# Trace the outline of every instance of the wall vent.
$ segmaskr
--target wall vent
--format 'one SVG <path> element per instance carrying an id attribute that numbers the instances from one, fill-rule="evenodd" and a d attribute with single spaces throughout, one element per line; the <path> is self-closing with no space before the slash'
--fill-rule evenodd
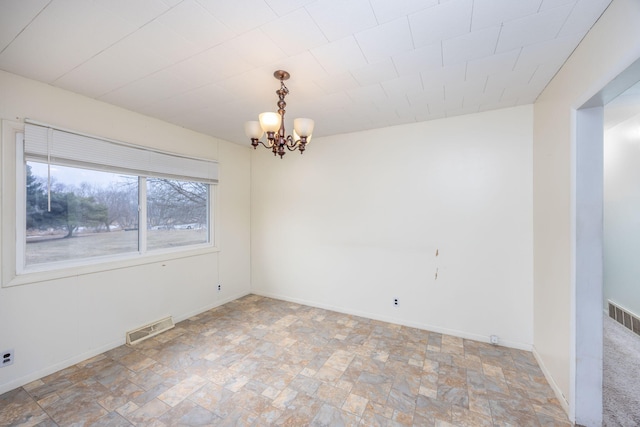
<path id="1" fill-rule="evenodd" d="M 168 317 L 138 328 L 133 330 L 126 333 L 126 343 L 130 345 L 136 344 L 148 338 L 152 337 L 170 329 L 175 326 L 173 320 L 171 316 Z"/>
<path id="2" fill-rule="evenodd" d="M 608 308 L 609 316 L 621 324 L 635 333 L 640 335 L 640 316 L 639 316 L 609 300 L 608 301 Z"/>

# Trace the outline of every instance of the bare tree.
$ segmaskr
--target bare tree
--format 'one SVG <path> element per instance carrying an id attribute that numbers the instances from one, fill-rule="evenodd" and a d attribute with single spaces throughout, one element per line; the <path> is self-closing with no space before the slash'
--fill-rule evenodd
<path id="1" fill-rule="evenodd" d="M 111 231 L 111 227 L 115 222 L 122 228 L 135 228 L 138 221 L 138 197 L 137 186 L 128 185 L 128 183 L 111 183 L 107 188 L 92 188 L 92 196 L 99 202 L 108 207 L 108 213 L 104 224 L 107 231 Z"/>
<path id="2" fill-rule="evenodd" d="M 206 223 L 208 193 L 209 185 L 204 183 L 154 178 L 148 178 L 147 200 L 148 222 L 150 227 L 166 227 L 171 228 L 177 225 L 192 224 L 202 225 Z"/>

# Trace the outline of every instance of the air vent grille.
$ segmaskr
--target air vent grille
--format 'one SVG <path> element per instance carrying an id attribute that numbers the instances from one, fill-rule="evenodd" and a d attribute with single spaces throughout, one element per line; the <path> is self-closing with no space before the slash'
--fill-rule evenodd
<path id="1" fill-rule="evenodd" d="M 173 320 L 171 316 L 152 323 L 130 331 L 126 335 L 126 340 L 127 344 L 132 345 L 140 342 L 148 338 L 152 337 L 172 328 L 175 326 Z"/>
<path id="2" fill-rule="evenodd" d="M 640 335 L 640 317 L 628 310 L 609 300 L 608 301 L 608 306 L 609 316 L 621 324 L 635 333 Z"/>

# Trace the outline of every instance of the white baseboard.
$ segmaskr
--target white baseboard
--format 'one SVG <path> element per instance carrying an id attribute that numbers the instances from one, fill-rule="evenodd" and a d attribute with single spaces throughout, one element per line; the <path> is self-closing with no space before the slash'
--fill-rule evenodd
<path id="1" fill-rule="evenodd" d="M 110 350 L 126 343 L 124 332 L 122 338 L 86 352 L 34 372 L 0 385 L 0 394 L 7 392 L 66 368 Z"/>
<path id="2" fill-rule="evenodd" d="M 559 387 L 555 381 L 546 367 L 542 359 L 534 346 L 532 352 L 546 379 L 553 391 L 560 404 L 572 423 L 576 420 L 571 416 L 569 403 Z"/>
<path id="3" fill-rule="evenodd" d="M 386 322 L 429 331 L 449 335 L 481 342 L 490 343 L 490 336 L 487 336 L 460 331 L 423 323 L 419 322 L 414 322 L 387 316 L 345 308 L 328 304 L 319 303 L 297 298 L 292 298 L 282 295 L 267 292 L 263 292 L 252 290 L 253 294 L 280 300 L 292 302 L 304 305 L 328 310 L 337 312 Z M 501 340 L 498 345 L 506 347 L 527 351 L 532 351 L 533 345 L 529 344 L 511 341 Z"/>
<path id="4" fill-rule="evenodd" d="M 187 313 L 174 318 L 176 323 L 190 318 L 197 315 L 235 300 L 251 294 L 248 290 L 247 292 L 242 292 L 211 303 Z"/>
<path id="5" fill-rule="evenodd" d="M 125 344 L 125 332 L 122 332 L 122 338 L 78 355 L 15 379 L 0 385 L 0 394 L 7 392 L 44 377 L 74 365 Z M 250 292 L 243 292 L 223 299 L 207 305 L 188 313 L 175 317 L 176 323 L 194 316 L 242 297 L 250 294 Z"/>

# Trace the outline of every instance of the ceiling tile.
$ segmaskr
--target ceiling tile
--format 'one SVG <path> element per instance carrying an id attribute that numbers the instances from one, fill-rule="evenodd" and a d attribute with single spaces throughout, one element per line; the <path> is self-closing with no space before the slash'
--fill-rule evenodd
<path id="1" fill-rule="evenodd" d="M 234 52 L 256 67 L 260 67 L 269 64 L 282 60 L 287 57 L 286 53 L 274 42 L 266 36 L 261 29 L 255 29 L 238 36 L 226 43 L 230 50 Z"/>
<path id="2" fill-rule="evenodd" d="M 386 93 L 389 98 L 396 96 L 405 96 L 409 93 L 420 92 L 424 90 L 421 77 L 418 73 L 413 75 L 403 76 L 395 79 L 382 82 L 381 84 Z"/>
<path id="3" fill-rule="evenodd" d="M 320 113 L 315 113 L 312 111 L 324 112 L 331 117 L 335 117 L 335 111 L 342 109 L 345 106 L 351 104 L 351 99 L 342 91 L 320 96 L 312 103 L 295 104 L 295 112 L 293 111 L 294 105 L 291 109 L 294 117 L 312 117 L 316 122 L 316 129 L 320 129 L 318 125 L 320 121 L 318 117 L 321 117 Z"/>
<path id="4" fill-rule="evenodd" d="M 323 44 L 327 42 L 326 38 L 304 8 L 303 8 L 279 18 L 268 25 L 262 27 L 263 32 L 283 50 L 289 55 L 295 55 Z"/>
<path id="5" fill-rule="evenodd" d="M 138 0 L 134 1 L 126 0 L 94 0 L 95 4 L 119 17 L 125 21 L 129 22 L 137 28 L 141 27 L 163 13 L 171 7 L 161 0 Z"/>
<path id="6" fill-rule="evenodd" d="M 505 70 L 513 70 L 517 61 L 521 54 L 521 49 L 515 49 L 510 51 L 498 54 L 496 54 L 473 60 L 467 62 L 466 78 L 469 79 L 486 76 Z"/>
<path id="7" fill-rule="evenodd" d="M 328 94 L 343 91 L 354 88 L 359 86 L 358 82 L 355 80 L 349 72 L 335 75 L 322 79 L 317 80 L 314 82 Z"/>
<path id="8" fill-rule="evenodd" d="M 522 49 L 515 65 L 514 69 L 517 70 L 521 68 L 531 68 L 544 63 L 552 62 L 558 64 L 564 63 L 582 37 L 574 35 L 572 36 L 564 37 L 529 45 Z"/>
<path id="9" fill-rule="evenodd" d="M 351 100 L 356 104 L 361 105 L 367 104 L 371 104 L 375 101 L 380 102 L 385 102 L 388 98 L 386 93 L 380 84 L 375 84 L 362 87 L 357 87 L 346 91 Z"/>
<path id="10" fill-rule="evenodd" d="M 211 108 L 212 102 L 220 108 L 224 108 L 228 102 L 234 100 L 234 96 L 215 84 L 211 84 L 188 92 L 178 94 L 152 103 L 141 107 L 140 111 L 145 114 L 156 117 L 160 117 L 167 120 L 176 117 L 184 117 L 188 114 L 192 114 L 196 111 Z"/>
<path id="11" fill-rule="evenodd" d="M 234 36 L 236 34 L 216 18 L 198 3 L 194 0 L 185 0 L 164 14 L 158 17 L 157 21 L 169 28 L 184 38 L 195 44 L 201 49 L 205 49 L 216 45 Z"/>
<path id="12" fill-rule="evenodd" d="M 398 72 L 401 75 L 411 74 L 420 71 L 427 70 L 433 68 L 438 68 L 442 67 L 442 43 L 439 42 L 422 47 L 397 54 L 392 57 L 393 61 Z"/>
<path id="13" fill-rule="evenodd" d="M 533 75 L 529 81 L 528 84 L 542 90 L 558 71 L 561 65 L 559 65 L 556 63 L 546 63 L 538 66 L 535 70 Z"/>
<path id="14" fill-rule="evenodd" d="M 422 110 L 431 108 L 429 106 L 436 103 L 444 102 L 445 96 L 444 85 L 440 85 L 439 87 L 435 86 L 430 87 L 426 90 L 413 92 L 408 94 L 407 98 L 411 106 L 412 106 L 418 109 L 422 112 Z"/>
<path id="15" fill-rule="evenodd" d="M 604 11 L 611 2 L 611 0 L 579 0 L 576 4 L 561 30 L 558 36 L 564 36 L 576 34 L 584 35 L 590 27 Z"/>
<path id="16" fill-rule="evenodd" d="M 348 71 L 349 69 L 361 67 L 368 64 L 354 37 L 349 36 L 342 39 L 326 44 L 322 45 L 311 50 L 311 53 L 328 73 L 332 75 L 343 73 Z"/>
<path id="17" fill-rule="evenodd" d="M 438 5 L 438 0 L 396 0 L 392 1 L 386 0 L 369 0 L 376 16 L 378 23 L 385 23 L 400 17 L 405 16 L 424 9 Z"/>
<path id="18" fill-rule="evenodd" d="M 538 87 L 528 84 L 523 84 L 521 85 L 515 85 L 509 86 L 505 88 L 502 95 L 501 102 L 504 101 L 519 105 L 523 105 L 533 103 L 536 99 L 540 92 L 540 91 L 544 89 L 544 86 Z"/>
<path id="19" fill-rule="evenodd" d="M 172 64 L 180 61 L 202 51 L 202 48 L 178 34 L 158 21 L 153 21 L 136 31 L 117 43 L 116 47 L 128 49 L 132 53 L 149 51 L 162 57 Z"/>
<path id="20" fill-rule="evenodd" d="M 487 92 L 497 91 L 514 86 L 527 86 L 534 74 L 538 66 L 531 68 L 522 68 L 515 71 L 505 71 L 493 74 L 488 77 L 486 88 Z"/>
<path id="21" fill-rule="evenodd" d="M 450 66 L 435 68 L 425 70 L 420 73 L 423 82 L 423 86 L 426 88 L 436 85 L 448 84 L 465 81 L 466 75 L 466 64 L 458 64 Z"/>
<path id="22" fill-rule="evenodd" d="M 369 63 L 379 62 L 392 56 L 413 49 L 410 29 L 406 18 L 400 18 L 395 20 L 355 34 L 357 41 Z"/>
<path id="23" fill-rule="evenodd" d="M 278 16 L 282 16 L 287 14 L 317 0 L 265 0 L 266 2 Z"/>
<path id="24" fill-rule="evenodd" d="M 222 44 L 209 49 L 169 68 L 186 81 L 190 83 L 188 88 L 191 88 L 223 80 L 229 77 L 246 72 L 255 67 L 227 44 Z M 220 58 L 226 59 L 220 62 Z"/>
<path id="25" fill-rule="evenodd" d="M 283 69 L 289 71 L 292 77 L 289 81 L 290 83 L 295 82 L 307 82 L 326 77 L 328 76 L 327 72 L 323 69 L 315 57 L 308 51 L 305 51 L 296 55 L 289 56 L 279 61 L 274 62 L 270 67 L 262 67 L 266 70 L 270 68 L 272 72 L 278 69 Z"/>
<path id="26" fill-rule="evenodd" d="M 543 0 L 541 5 L 540 6 L 539 11 L 555 8 L 559 6 L 571 4 L 575 4 L 578 0 Z"/>
<path id="27" fill-rule="evenodd" d="M 457 37 L 442 41 L 443 65 L 448 66 L 492 55 L 494 53 L 500 30 L 497 26 L 474 31 Z"/>
<path id="28" fill-rule="evenodd" d="M 161 71 L 145 78 L 134 82 L 106 94 L 98 98 L 104 101 L 135 110 L 142 107 L 163 99 L 166 99 L 184 92 L 184 88 L 189 85 L 174 73 L 169 71 Z"/>
<path id="29" fill-rule="evenodd" d="M 178 4 L 184 0 L 162 0 L 164 3 L 171 7 L 173 7 L 177 5 Z"/>
<path id="30" fill-rule="evenodd" d="M 446 84 L 444 91 L 445 101 L 457 99 L 470 101 L 472 100 L 481 98 L 485 92 L 485 87 L 487 83 L 487 77 L 468 80 L 462 83 L 454 84 Z"/>
<path id="31" fill-rule="evenodd" d="M 3 2 L 0 17 L 0 52 L 31 22 L 51 0 L 35 0 L 33 1 L 7 1 Z"/>
<path id="32" fill-rule="evenodd" d="M 78 0 L 62 2 L 53 2 L 40 13 L 33 21 L 0 55 L 0 68 L 42 81 L 50 82 L 82 63 L 132 32 L 135 28 L 130 24 L 89 2 Z"/>
<path id="33" fill-rule="evenodd" d="M 351 73 L 358 83 L 362 86 L 366 86 L 388 80 L 394 79 L 398 77 L 398 73 L 394 64 L 390 58 L 376 63 L 368 64 L 359 68 L 352 69 Z"/>
<path id="34" fill-rule="evenodd" d="M 522 18 L 509 21 L 504 23 L 499 39 L 496 52 L 505 52 L 520 47 L 536 43 L 555 38 L 559 32 L 572 9 L 571 5 L 565 5 Z"/>
<path id="35" fill-rule="evenodd" d="M 64 75 L 55 81 L 55 85 L 74 91 L 96 97 L 105 94 L 129 83 L 167 67 L 197 52 L 197 47 L 157 22 L 152 22 L 143 27 Z"/>
<path id="36" fill-rule="evenodd" d="M 468 107 L 478 106 L 490 103 L 495 103 L 501 101 L 502 92 L 501 90 L 489 91 L 485 89 L 487 78 L 467 81 L 461 85 L 449 86 L 445 88 L 446 96 L 455 99 L 462 99 L 463 108 Z"/>
<path id="37" fill-rule="evenodd" d="M 469 32 L 471 27 L 471 17 L 473 5 L 473 0 L 452 0 L 410 15 L 408 15 L 415 47 L 419 47 L 439 42 L 442 40 L 458 36 Z"/>
<path id="38" fill-rule="evenodd" d="M 337 40 L 366 29 L 377 25 L 376 19 L 368 0 L 323 0 L 304 6 L 318 26 L 329 41 Z M 341 11 L 336 14 L 336 10 Z"/>
<path id="39" fill-rule="evenodd" d="M 472 30 L 480 29 L 493 26 L 499 25 L 506 21 L 520 18 L 537 13 L 542 0 L 530 1 L 496 0 L 491 1 L 476 1 L 473 6 L 472 25 Z"/>
<path id="40" fill-rule="evenodd" d="M 125 48 L 120 45 L 115 45 L 80 65 L 55 81 L 56 86 L 79 93 L 83 93 L 92 97 L 98 97 L 140 79 L 157 71 L 168 65 L 166 60 L 150 52 L 133 50 Z"/>
<path id="41" fill-rule="evenodd" d="M 278 81 L 273 76 L 273 71 L 269 72 L 264 69 L 254 69 L 247 72 L 230 77 L 217 83 L 221 87 L 227 91 L 234 94 L 239 99 L 251 100 L 255 106 L 255 114 L 265 111 L 274 111 L 277 100 L 277 97 L 274 92 L 279 89 L 280 85 Z"/>
<path id="42" fill-rule="evenodd" d="M 245 0 L 239 1 L 217 0 L 197 0 L 203 7 L 224 24 L 238 34 L 258 27 L 277 18 L 277 16 L 271 7 L 270 8 L 264 0 Z"/>

